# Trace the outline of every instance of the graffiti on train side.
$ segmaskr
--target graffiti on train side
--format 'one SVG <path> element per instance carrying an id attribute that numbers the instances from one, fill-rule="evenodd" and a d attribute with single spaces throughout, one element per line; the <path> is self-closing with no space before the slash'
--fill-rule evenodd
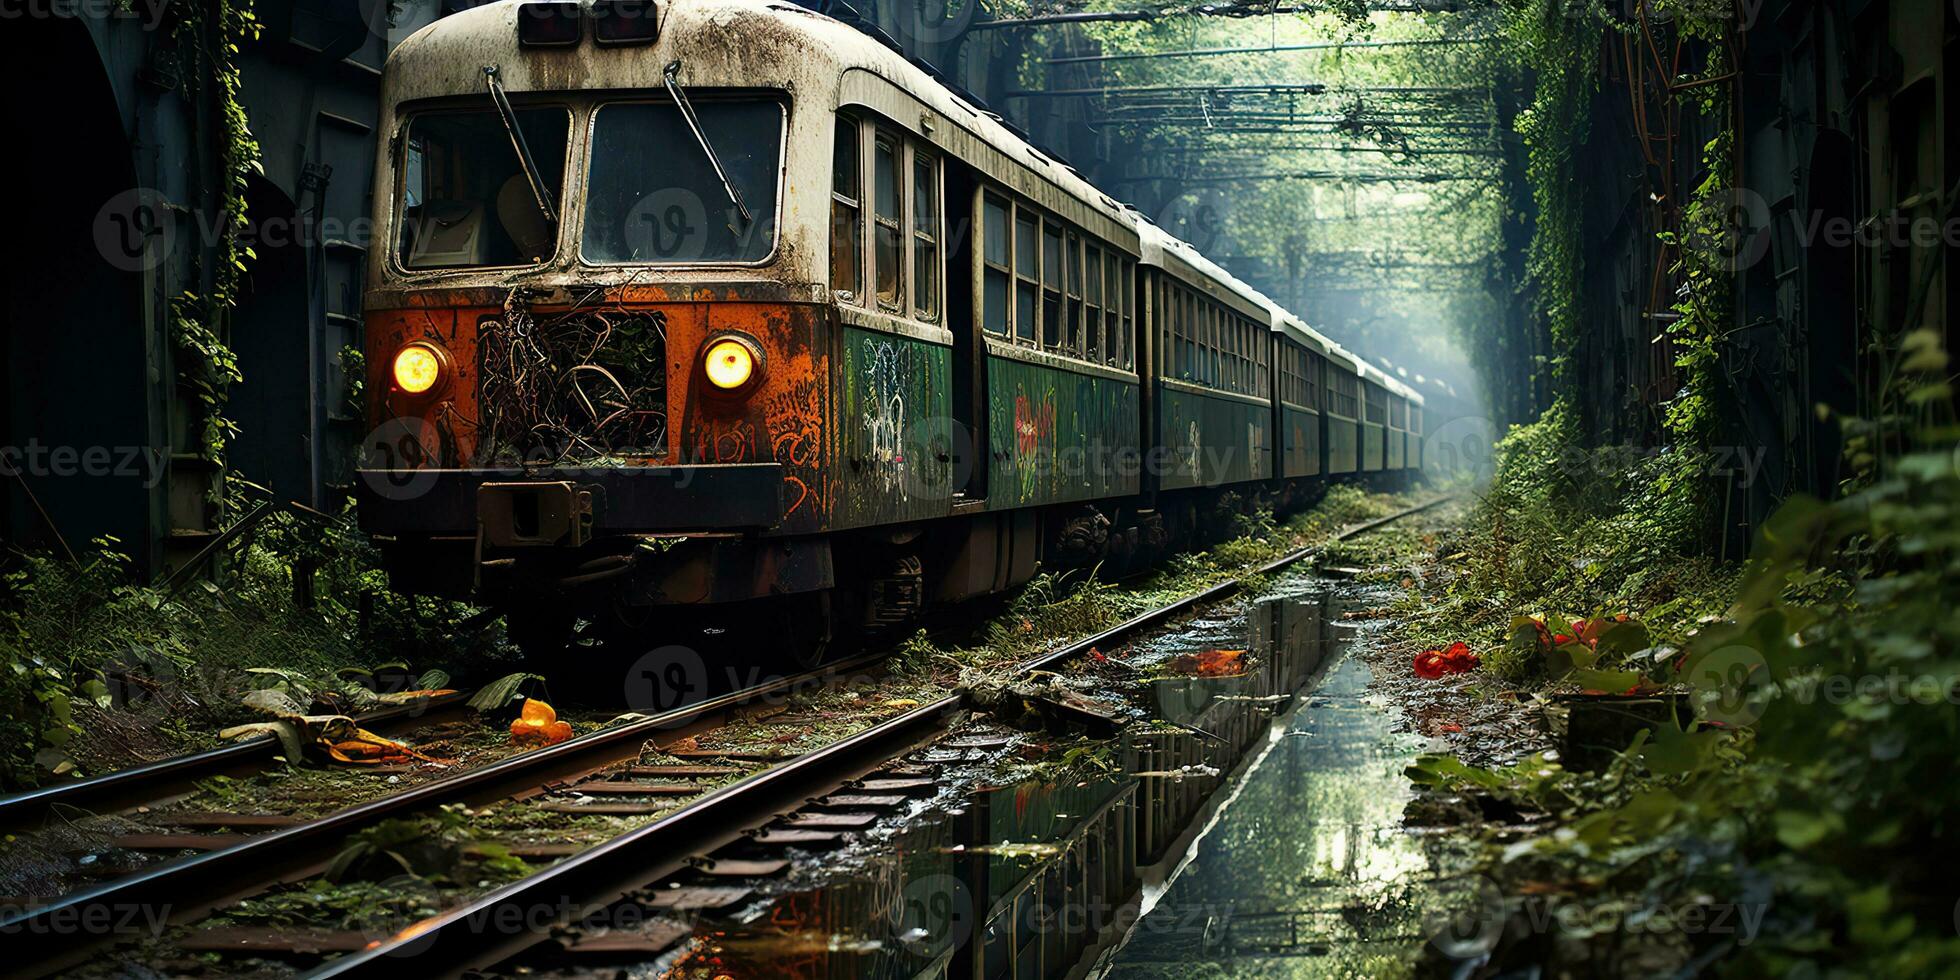
<path id="1" fill-rule="evenodd" d="M 887 493 L 905 496 L 909 492 L 904 476 L 906 456 L 903 444 L 906 411 L 904 375 L 899 348 L 892 341 L 880 341 L 869 345 L 863 380 L 867 403 L 863 418 L 866 434 L 867 456 L 872 482 Z"/>
<path id="2" fill-rule="evenodd" d="M 766 428 L 770 434 L 773 459 L 783 466 L 785 489 L 785 520 L 808 511 L 821 516 L 826 506 L 827 488 L 823 464 L 823 391 L 813 376 L 804 376 L 764 400 L 763 409 Z"/>
<path id="3" fill-rule="evenodd" d="M 731 464 L 752 462 L 755 458 L 756 438 L 755 426 L 748 419 L 739 417 L 723 419 L 713 417 L 702 420 L 698 428 L 694 458 L 706 464 Z"/>
<path id="4" fill-rule="evenodd" d="M 1014 408 L 1014 426 L 1017 454 L 1021 456 L 1029 456 L 1039 451 L 1042 443 L 1052 437 L 1055 423 L 1055 408 L 1052 400 L 1044 399 L 1038 402 L 1029 398 L 1024 392 L 1017 391 Z"/>

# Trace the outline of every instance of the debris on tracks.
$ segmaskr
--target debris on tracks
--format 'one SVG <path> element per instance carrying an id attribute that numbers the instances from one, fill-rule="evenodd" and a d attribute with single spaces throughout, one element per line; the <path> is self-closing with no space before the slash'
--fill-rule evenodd
<path id="1" fill-rule="evenodd" d="M 1082 690 L 1093 688 L 1093 682 L 1075 682 L 1051 672 L 1037 671 L 1023 677 L 1004 677 L 975 670 L 962 672 L 958 688 L 964 704 L 973 710 L 990 714 L 1002 723 L 1025 730 L 1061 733 L 1082 733 L 1098 739 L 1113 736 L 1126 724 L 1127 718 L 1117 710 L 1085 695 Z"/>
<path id="2" fill-rule="evenodd" d="M 518 716 L 509 726 L 512 744 L 548 746 L 569 740 L 573 735 L 572 727 L 569 722 L 558 719 L 555 709 L 548 703 L 534 699 L 526 698 Z"/>

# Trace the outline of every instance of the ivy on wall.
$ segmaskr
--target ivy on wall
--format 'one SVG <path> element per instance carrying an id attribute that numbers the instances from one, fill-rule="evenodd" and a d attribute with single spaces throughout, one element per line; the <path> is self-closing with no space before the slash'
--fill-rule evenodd
<path id="1" fill-rule="evenodd" d="M 186 289 L 171 304 L 172 340 L 179 357 L 179 376 L 196 394 L 202 414 L 199 452 L 213 462 L 222 463 L 227 442 L 239 432 L 236 423 L 224 415 L 229 385 L 242 380 L 237 358 L 226 342 L 228 320 L 237 303 L 241 278 L 256 252 L 240 238 L 247 219 L 246 191 L 251 174 L 261 172 L 259 145 L 252 134 L 241 98 L 242 81 L 237 59 L 242 43 L 259 38 L 261 30 L 250 0 L 220 0 L 216 3 L 180 5 L 182 13 L 172 33 L 181 91 L 199 125 L 215 124 L 216 207 L 225 220 L 206 269 L 198 278 L 202 290 Z"/>

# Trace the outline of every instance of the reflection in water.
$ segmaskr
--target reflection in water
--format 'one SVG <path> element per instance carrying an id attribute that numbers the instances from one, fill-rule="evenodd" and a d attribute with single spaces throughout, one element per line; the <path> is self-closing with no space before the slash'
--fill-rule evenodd
<path id="1" fill-rule="evenodd" d="M 1343 657 L 1286 725 L 1284 735 L 1243 779 L 1233 800 L 1197 845 L 1194 857 L 1141 920 L 1108 976 L 1120 978 L 1187 977 L 1200 968 L 1206 976 L 1239 977 L 1373 976 L 1405 974 L 1424 940 L 1419 914 L 1435 862 L 1400 826 L 1410 790 L 1402 771 L 1420 749 L 1420 740 L 1391 732 L 1395 719 L 1382 705 L 1365 700 L 1370 673 L 1359 659 Z"/>
<path id="2" fill-rule="evenodd" d="M 1196 649 L 1246 649 L 1244 672 L 1230 677 L 1149 676 L 1140 705 L 1165 724 L 1134 726 L 1111 750 L 1121 770 L 1105 778 L 1024 781 L 952 796 L 951 812 L 909 825 L 843 872 L 829 855 L 799 864 L 806 886 L 756 907 L 748 918 L 703 920 L 688 951 L 640 975 L 674 977 L 901 978 L 951 969 L 952 976 L 1059 978 L 1134 922 L 1143 864 L 1174 864 L 1212 808 L 1229 799 L 1195 845 L 1195 859 L 1165 887 L 1154 887 L 1111 976 L 1185 977 L 1203 962 L 1206 975 L 1259 977 L 1397 972 L 1422 942 L 1417 907 L 1433 861 L 1399 828 L 1408 785 L 1401 773 L 1417 746 L 1388 732 L 1392 718 L 1365 700 L 1368 670 L 1330 648 L 1325 595 L 1280 598 L 1198 621 L 1136 645 L 1129 662 L 1146 671 Z M 1316 673 L 1325 675 L 1314 695 L 1290 717 L 1273 721 L 1292 693 Z M 1235 786 L 1221 787 L 1221 776 L 1262 749 L 1268 753 Z"/>

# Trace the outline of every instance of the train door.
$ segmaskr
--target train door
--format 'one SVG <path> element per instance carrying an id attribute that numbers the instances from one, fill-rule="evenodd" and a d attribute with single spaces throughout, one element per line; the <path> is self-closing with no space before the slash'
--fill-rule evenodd
<path id="1" fill-rule="evenodd" d="M 947 323 L 953 335 L 952 362 L 953 470 L 955 501 L 985 499 L 989 469 L 986 365 L 987 359 L 982 324 L 975 301 L 980 265 L 976 249 L 981 230 L 979 185 L 973 171 L 948 158 L 944 176 L 947 202 L 963 202 L 964 206 L 945 209 L 952 226 L 947 229 L 946 269 Z"/>

